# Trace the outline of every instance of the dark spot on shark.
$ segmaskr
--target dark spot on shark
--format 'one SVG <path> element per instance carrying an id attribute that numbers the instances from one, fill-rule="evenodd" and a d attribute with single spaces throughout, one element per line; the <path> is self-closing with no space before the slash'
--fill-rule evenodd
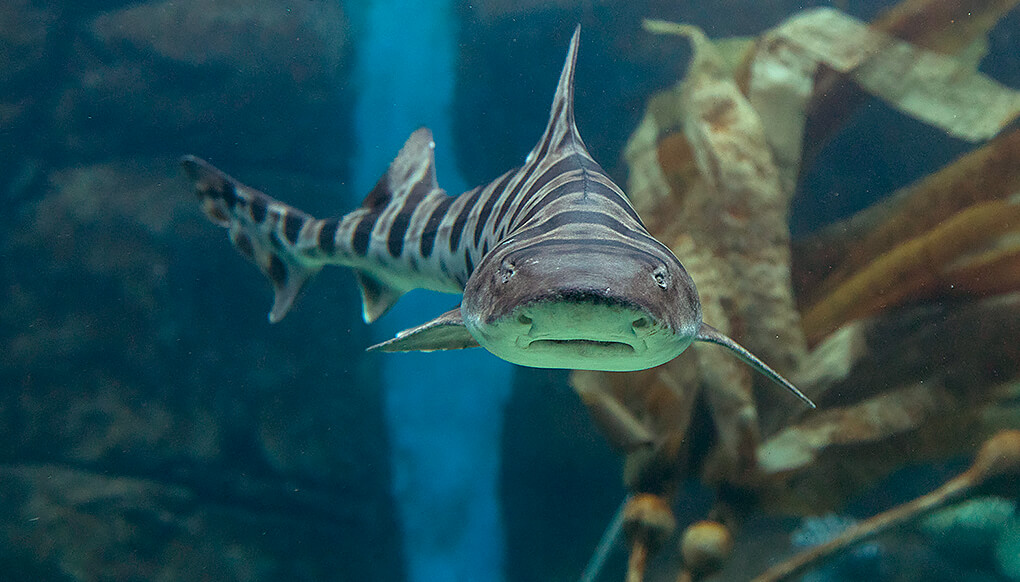
<path id="1" fill-rule="evenodd" d="M 275 254 L 271 254 L 267 270 L 267 274 L 273 283 L 280 286 L 286 285 L 288 274 L 287 268 L 283 261 Z"/>
<path id="2" fill-rule="evenodd" d="M 238 232 L 234 238 L 234 243 L 239 252 L 244 256 L 250 260 L 254 258 L 254 248 L 251 240 L 249 236 L 242 232 Z"/>
<path id="3" fill-rule="evenodd" d="M 296 243 L 301 230 L 306 220 L 302 216 L 297 216 L 292 212 L 286 212 L 284 215 L 284 236 L 288 242 L 292 245 Z"/>
<path id="4" fill-rule="evenodd" d="M 278 233 L 274 229 L 268 236 L 269 241 L 275 250 L 282 253 L 287 252 L 285 246 L 283 242 L 280 238 Z"/>
<path id="5" fill-rule="evenodd" d="M 266 219 L 267 209 L 266 201 L 261 197 L 257 196 L 252 199 L 250 209 L 251 218 L 257 223 L 261 224 Z"/>
<path id="6" fill-rule="evenodd" d="M 227 181 L 223 184 L 221 195 L 228 208 L 232 209 L 235 205 L 237 200 L 236 188 L 233 182 Z"/>

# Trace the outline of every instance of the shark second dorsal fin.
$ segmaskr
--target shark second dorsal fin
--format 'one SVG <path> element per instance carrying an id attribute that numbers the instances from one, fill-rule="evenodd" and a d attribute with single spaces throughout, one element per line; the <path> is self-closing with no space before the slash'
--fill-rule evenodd
<path id="1" fill-rule="evenodd" d="M 394 338 L 368 348 L 368 351 L 401 352 L 406 351 L 429 351 L 462 349 L 480 347 L 478 343 L 465 327 L 459 306 L 441 315 L 434 319 L 419 326 L 399 332 Z"/>
<path id="2" fill-rule="evenodd" d="M 398 154 L 389 165 L 388 169 L 362 203 L 362 208 L 378 211 L 382 210 L 394 200 L 410 196 L 423 197 L 431 191 L 438 189 L 438 185 L 435 171 L 434 152 L 435 146 L 430 129 L 422 127 L 417 130 L 408 138 Z"/>
<path id="3" fill-rule="evenodd" d="M 411 213 L 403 211 L 406 207 L 412 210 L 425 196 L 439 189 L 434 166 L 434 144 L 430 130 L 423 127 L 412 133 L 388 168 L 362 203 L 361 207 L 371 219 L 358 223 L 370 225 L 369 229 L 374 231 L 377 217 L 386 212 L 388 207 L 397 204 L 402 216 L 409 220 Z M 371 323 L 387 312 L 408 289 L 396 287 L 385 282 L 384 278 L 372 274 L 371 269 L 355 271 L 362 297 L 364 322 Z M 364 238 L 366 247 L 371 244 L 372 232 L 367 232 Z M 387 241 L 402 240 L 387 236 Z"/>
<path id="4" fill-rule="evenodd" d="M 712 343 L 725 347 L 749 365 L 778 384 L 791 392 L 811 408 L 816 408 L 815 404 L 795 386 L 749 351 L 721 332 L 706 324 L 702 323 L 695 337 L 696 341 Z"/>

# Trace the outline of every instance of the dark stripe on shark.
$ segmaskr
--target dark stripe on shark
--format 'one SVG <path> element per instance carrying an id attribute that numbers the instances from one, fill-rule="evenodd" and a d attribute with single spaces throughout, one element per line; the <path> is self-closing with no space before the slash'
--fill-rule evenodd
<path id="1" fill-rule="evenodd" d="M 564 225 L 577 224 L 594 224 L 606 227 L 628 239 L 658 245 L 658 241 L 645 233 L 628 227 L 605 212 L 593 211 L 571 210 L 555 213 L 547 219 L 517 233 L 518 240 L 524 241 L 531 237 L 540 236 Z M 568 237 L 562 240 L 573 240 Z"/>
<path id="2" fill-rule="evenodd" d="M 325 255 L 331 255 L 335 252 L 336 240 L 336 235 L 339 225 L 339 219 L 335 218 L 331 218 L 323 221 L 318 235 L 317 242 L 319 248 Z"/>
<path id="3" fill-rule="evenodd" d="M 494 228 L 503 225 L 503 220 L 507 212 L 514 202 L 514 197 L 508 196 L 504 197 L 501 205 L 494 221 Z M 518 173 L 516 169 L 506 174 L 508 180 Z M 494 191 L 492 196 L 498 196 L 499 192 Z"/>
<path id="4" fill-rule="evenodd" d="M 471 194 L 466 203 L 459 213 L 455 220 L 451 229 L 449 247 L 450 251 L 453 252 L 458 248 L 462 235 L 471 212 L 477 202 L 481 189 L 477 188 Z"/>
<path id="5" fill-rule="evenodd" d="M 644 226 L 634 208 L 618 192 L 599 182 L 584 178 L 584 173 L 576 178 L 560 185 L 541 198 L 528 212 L 521 220 L 521 224 L 526 224 L 536 216 L 542 209 L 562 196 L 571 193 L 571 191 L 597 195 L 607 199 L 612 204 L 626 214 L 638 224 Z"/>
<path id="6" fill-rule="evenodd" d="M 388 252 L 394 258 L 398 258 L 401 254 L 403 250 L 404 238 L 409 227 L 411 218 L 413 213 L 413 206 L 410 210 L 406 205 L 394 218 L 388 233 L 387 244 Z"/>
<path id="7" fill-rule="evenodd" d="M 420 254 L 426 259 L 430 257 L 433 251 L 439 227 L 455 198 L 451 196 L 445 196 L 432 212 L 428 218 L 421 236 L 420 245 Z"/>
<path id="8" fill-rule="evenodd" d="M 413 211 L 417 206 L 432 190 L 434 181 L 433 173 L 430 167 L 422 179 L 415 183 L 407 197 L 403 210 L 408 211 Z"/>
<path id="9" fill-rule="evenodd" d="M 538 176 L 527 192 L 524 198 L 529 199 L 537 194 L 541 192 L 542 188 L 551 181 L 556 178 L 567 172 L 578 169 L 584 169 L 577 158 L 582 157 L 577 154 L 571 154 L 555 163 Z"/>
<path id="10" fill-rule="evenodd" d="M 474 231 L 474 244 L 476 248 L 479 245 L 486 222 L 491 214 L 499 195 L 505 188 L 512 175 L 507 174 L 491 189 L 486 189 L 489 195 L 479 215 Z"/>
<path id="11" fill-rule="evenodd" d="M 515 190 L 507 199 L 514 199 L 518 197 L 519 189 L 530 177 L 536 168 L 538 168 L 545 159 L 550 145 L 550 136 L 545 136 L 540 148 L 532 162 L 531 166 L 527 168 L 524 177 L 519 181 Z M 523 198 L 519 203 L 510 220 L 510 226 L 518 224 L 516 221 L 519 214 L 526 204 L 529 198 Z"/>
<path id="12" fill-rule="evenodd" d="M 352 249 L 358 256 L 364 256 L 367 254 L 371 238 L 371 233 L 380 214 L 372 212 L 363 215 L 359 220 L 354 230 L 352 238 Z"/>
<path id="13" fill-rule="evenodd" d="M 589 249 L 593 247 L 603 247 L 619 253 L 637 258 L 641 258 L 656 266 L 662 262 L 663 258 L 635 244 L 614 240 L 592 238 L 588 239 L 571 239 L 549 238 L 515 248 L 508 256 L 522 254 L 526 254 L 530 251 L 537 250 L 544 250 L 556 247 L 562 247 L 566 249 Z"/>

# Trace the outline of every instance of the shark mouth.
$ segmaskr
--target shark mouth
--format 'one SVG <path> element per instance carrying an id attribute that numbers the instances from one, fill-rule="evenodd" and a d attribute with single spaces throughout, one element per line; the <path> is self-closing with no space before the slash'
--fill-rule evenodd
<path id="1" fill-rule="evenodd" d="M 549 349 L 553 350 L 565 348 L 581 353 L 604 354 L 609 353 L 617 355 L 632 354 L 636 352 L 635 347 L 627 343 L 616 341 L 593 340 L 587 339 L 535 339 L 526 344 L 525 349 Z"/>

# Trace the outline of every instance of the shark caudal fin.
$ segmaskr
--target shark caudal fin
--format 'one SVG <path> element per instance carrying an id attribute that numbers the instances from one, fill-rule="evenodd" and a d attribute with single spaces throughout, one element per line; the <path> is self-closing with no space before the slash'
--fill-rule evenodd
<path id="1" fill-rule="evenodd" d="M 702 323 L 695 337 L 696 341 L 711 343 L 725 347 L 749 365 L 778 384 L 786 388 L 811 408 L 817 408 L 814 403 L 796 387 L 749 351 L 721 332 L 706 324 Z"/>
<path id="2" fill-rule="evenodd" d="M 258 191 L 247 187 L 204 161 L 193 156 L 186 156 L 181 159 L 182 168 L 192 181 L 204 212 L 213 223 L 229 229 L 229 238 L 238 251 L 257 266 L 270 281 L 274 290 L 274 302 L 269 315 L 270 322 L 276 323 L 287 313 L 304 284 L 321 269 L 322 263 L 297 252 L 297 242 L 302 231 L 310 224 L 321 222 Z"/>

